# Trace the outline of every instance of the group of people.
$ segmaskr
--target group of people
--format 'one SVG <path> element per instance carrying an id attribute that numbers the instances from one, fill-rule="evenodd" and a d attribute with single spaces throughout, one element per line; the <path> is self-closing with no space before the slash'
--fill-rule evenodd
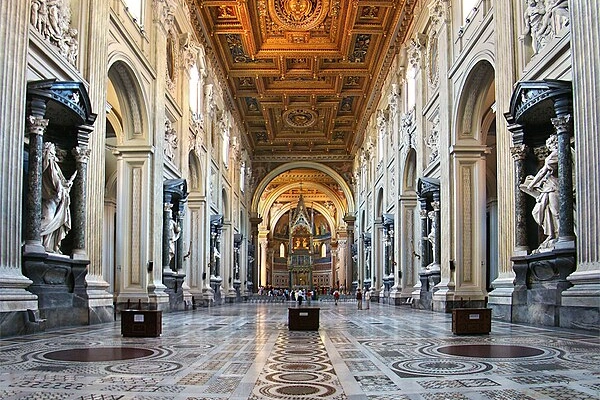
<path id="1" fill-rule="evenodd" d="M 363 308 L 363 299 L 364 297 L 365 305 L 365 309 L 370 309 L 371 293 L 371 288 L 365 288 L 364 291 L 364 295 L 360 288 L 358 288 L 356 292 L 356 297 L 358 310 L 362 310 Z"/>

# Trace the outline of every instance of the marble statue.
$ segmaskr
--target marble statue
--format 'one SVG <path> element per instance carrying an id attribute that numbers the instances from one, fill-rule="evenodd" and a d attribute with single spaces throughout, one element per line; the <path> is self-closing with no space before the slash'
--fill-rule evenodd
<path id="1" fill-rule="evenodd" d="M 176 130 L 172 126 L 171 121 L 167 119 L 165 122 L 165 128 L 164 139 L 165 143 L 164 152 L 165 155 L 168 160 L 173 161 L 175 157 L 176 153 L 176 149 L 178 148 L 178 139 Z"/>
<path id="2" fill-rule="evenodd" d="M 60 248 L 60 244 L 71 228 L 70 199 L 70 191 L 77 173 L 76 171 L 69 180 L 65 178 L 59 166 L 56 151 L 55 144 L 47 141 L 44 145 L 43 155 L 42 184 L 42 211 L 41 230 L 42 242 L 45 248 L 48 252 L 61 254 Z"/>
<path id="3" fill-rule="evenodd" d="M 169 260 L 172 260 L 175 255 L 176 243 L 180 236 L 181 230 L 180 224 L 176 221 L 170 217 L 169 222 Z"/>
<path id="4" fill-rule="evenodd" d="M 527 176 L 523 184 L 520 185 L 520 189 L 524 192 L 534 197 L 536 201 L 532 214 L 537 224 L 542 228 L 544 233 L 547 237 L 545 241 L 538 247 L 538 251 L 547 251 L 551 250 L 558 237 L 559 225 L 559 199 L 558 190 L 559 186 L 558 181 L 558 139 L 557 135 L 551 135 L 546 141 L 546 146 L 550 152 L 545 159 L 542 168 L 537 172 L 535 176 Z"/>

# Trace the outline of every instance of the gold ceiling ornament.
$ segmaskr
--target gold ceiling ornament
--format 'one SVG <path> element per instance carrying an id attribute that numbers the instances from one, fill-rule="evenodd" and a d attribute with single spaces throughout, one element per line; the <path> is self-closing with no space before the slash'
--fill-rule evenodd
<path id="1" fill-rule="evenodd" d="M 310 30 L 316 27 L 324 21 L 329 11 L 329 0 L 267 0 L 269 13 L 274 22 L 285 29 L 294 30 Z"/>
<path id="2" fill-rule="evenodd" d="M 318 117 L 317 113 L 311 110 L 305 109 L 292 109 L 294 110 L 289 110 L 284 113 L 283 118 L 287 125 L 293 128 L 306 128 L 310 127 L 316 123 Z"/>

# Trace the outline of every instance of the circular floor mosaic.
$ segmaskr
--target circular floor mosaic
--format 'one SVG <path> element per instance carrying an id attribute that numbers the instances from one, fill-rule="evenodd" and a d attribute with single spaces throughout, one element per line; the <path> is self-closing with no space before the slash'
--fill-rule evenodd
<path id="1" fill-rule="evenodd" d="M 437 352 L 450 355 L 466 357 L 485 358 L 517 358 L 534 357 L 539 356 L 545 353 L 544 350 L 536 348 L 524 346 L 512 345 L 482 344 L 470 344 L 468 345 L 457 345 L 445 346 L 437 348 Z"/>
<path id="2" fill-rule="evenodd" d="M 392 368 L 407 374 L 414 375 L 421 375 L 428 376 L 435 375 L 439 376 L 454 375 L 471 374 L 484 372 L 489 370 L 493 367 L 486 363 L 458 360 L 428 359 L 422 359 L 420 360 L 410 360 L 399 362 L 392 364 Z"/>
<path id="3" fill-rule="evenodd" d="M 126 360 L 134 359 L 151 356 L 155 353 L 149 349 L 126 347 L 94 347 L 92 348 L 78 348 L 66 350 L 61 350 L 45 353 L 44 358 L 56 361 L 96 362 L 100 362 Z"/>

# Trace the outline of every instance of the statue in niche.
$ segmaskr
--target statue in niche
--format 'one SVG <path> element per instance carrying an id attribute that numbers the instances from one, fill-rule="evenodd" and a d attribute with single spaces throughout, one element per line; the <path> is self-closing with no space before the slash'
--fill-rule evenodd
<path id="1" fill-rule="evenodd" d="M 176 243 L 180 236 L 181 230 L 180 224 L 174 219 L 170 217 L 169 222 L 169 260 L 171 261 L 175 255 Z"/>
<path id="2" fill-rule="evenodd" d="M 431 221 L 431 228 L 427 238 L 431 245 L 432 251 L 434 255 L 434 261 L 426 267 L 426 270 L 431 270 L 434 265 L 435 261 L 435 256 L 437 249 L 438 245 L 437 230 L 437 220 L 435 211 L 430 211 L 426 214 Z"/>
<path id="3" fill-rule="evenodd" d="M 173 161 L 175 157 L 176 151 L 178 147 L 178 141 L 177 134 L 176 130 L 172 126 L 171 121 L 167 119 L 165 122 L 165 132 L 164 136 L 165 144 L 164 153 L 167 158 L 171 161 Z"/>
<path id="4" fill-rule="evenodd" d="M 538 248 L 536 252 L 547 251 L 551 250 L 558 237 L 559 225 L 559 218 L 558 169 L 558 139 L 557 135 L 551 135 L 546 141 L 546 147 L 550 152 L 546 157 L 542 167 L 535 176 L 528 175 L 523 184 L 520 185 L 520 189 L 524 192 L 534 197 L 536 201 L 532 214 L 536 223 L 542 227 L 544 233 L 547 237 Z"/>
<path id="5" fill-rule="evenodd" d="M 70 191 L 77 173 L 76 171 L 69 180 L 65 178 L 58 163 L 58 159 L 55 144 L 47 141 L 44 145 L 43 155 L 42 178 L 42 211 L 41 230 L 42 242 L 47 252 L 62 254 L 60 250 L 60 244 L 71 228 L 70 197 Z"/>

